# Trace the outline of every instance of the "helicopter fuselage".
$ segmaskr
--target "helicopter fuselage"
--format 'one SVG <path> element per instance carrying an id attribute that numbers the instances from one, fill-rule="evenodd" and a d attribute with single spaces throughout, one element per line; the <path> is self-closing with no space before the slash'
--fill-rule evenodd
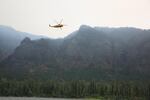
<path id="1" fill-rule="evenodd" d="M 54 26 L 49 25 L 50 27 L 57 28 L 62 28 L 64 26 L 61 24 L 57 24 L 59 25 L 52 25 Z"/>

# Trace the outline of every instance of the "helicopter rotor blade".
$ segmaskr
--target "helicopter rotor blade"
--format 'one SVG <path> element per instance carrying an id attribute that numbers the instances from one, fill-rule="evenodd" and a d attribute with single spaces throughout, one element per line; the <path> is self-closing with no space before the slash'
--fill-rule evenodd
<path id="1" fill-rule="evenodd" d="M 60 24 L 62 24 L 63 19 L 61 19 Z"/>

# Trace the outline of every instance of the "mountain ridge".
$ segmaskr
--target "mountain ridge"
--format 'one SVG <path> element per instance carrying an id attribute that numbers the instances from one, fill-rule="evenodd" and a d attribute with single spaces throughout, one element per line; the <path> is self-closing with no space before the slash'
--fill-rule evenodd
<path id="1" fill-rule="evenodd" d="M 93 80 L 118 79 L 131 79 L 135 80 L 140 79 L 148 79 L 150 75 L 149 73 L 150 71 L 149 65 L 150 57 L 149 52 L 150 48 L 149 43 L 150 45 L 150 32 L 147 30 L 136 29 L 132 29 L 132 32 L 129 28 L 121 29 L 116 29 L 112 31 L 108 31 L 100 30 L 84 25 L 76 31 L 66 37 L 62 39 L 47 39 L 31 40 L 28 38 L 24 39 L 20 45 L 16 48 L 15 52 L 6 59 L 1 63 L 1 68 L 0 68 L 2 72 L 0 76 L 12 78 L 25 78 L 46 79 L 79 79 L 90 80 L 95 79 Z M 10 72 L 7 74 L 3 72 Z M 19 74 L 19 77 L 15 76 Z"/>
<path id="2" fill-rule="evenodd" d="M 36 39 L 43 38 L 47 38 L 43 36 L 37 36 L 29 33 L 23 32 L 18 31 L 13 28 L 8 26 L 0 25 L 0 47 L 1 45 L 0 50 L 0 61 L 4 59 L 9 55 L 12 53 L 13 53 L 14 49 L 18 46 L 19 46 L 20 42 L 26 37 L 29 37 L 34 40 Z"/>

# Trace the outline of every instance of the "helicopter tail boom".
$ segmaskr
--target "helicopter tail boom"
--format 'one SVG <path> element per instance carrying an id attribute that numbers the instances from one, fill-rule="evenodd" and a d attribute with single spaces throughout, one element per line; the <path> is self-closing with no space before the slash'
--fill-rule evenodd
<path id="1" fill-rule="evenodd" d="M 53 27 L 50 25 L 49 23 L 49 27 Z"/>

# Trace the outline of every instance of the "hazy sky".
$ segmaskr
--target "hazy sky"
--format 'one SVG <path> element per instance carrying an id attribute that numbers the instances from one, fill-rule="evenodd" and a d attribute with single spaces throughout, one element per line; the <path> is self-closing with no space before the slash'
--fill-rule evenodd
<path id="1" fill-rule="evenodd" d="M 0 0 L 0 24 L 3 25 L 7 25 L 12 27 L 20 31 L 33 33 L 36 34 L 40 34 L 55 38 L 59 37 L 63 37 L 70 33 L 79 28 L 80 25 L 85 24 L 92 26 L 92 27 L 97 26 L 102 26 L 117 27 L 121 26 L 125 27 L 129 26 L 143 28 L 150 28 L 150 0 Z M 49 28 L 47 24 L 55 24 L 54 20 L 61 21 L 59 20 L 63 19 L 63 23 L 67 25 L 67 26 L 63 28 L 63 30 Z"/>

